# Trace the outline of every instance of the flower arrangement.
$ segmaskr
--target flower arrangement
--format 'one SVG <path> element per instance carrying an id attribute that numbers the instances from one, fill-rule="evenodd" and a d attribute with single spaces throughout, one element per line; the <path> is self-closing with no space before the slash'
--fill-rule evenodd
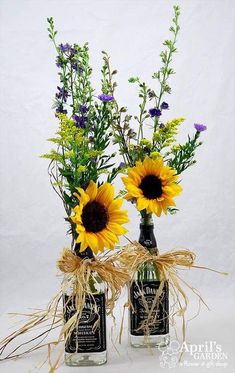
<path id="1" fill-rule="evenodd" d="M 164 41 L 164 49 L 160 54 L 162 65 L 159 70 L 153 73 L 152 80 L 159 83 L 159 92 L 149 86 L 138 77 L 130 77 L 129 82 L 138 86 L 139 104 L 139 113 L 133 117 L 127 113 L 127 107 L 119 107 L 115 97 L 115 89 L 117 84 L 113 79 L 117 71 L 111 69 L 109 56 L 103 51 L 103 62 L 101 84 L 101 93 L 96 96 L 91 84 L 92 69 L 89 64 L 89 51 L 87 42 L 84 46 L 65 44 L 57 44 L 53 18 L 48 18 L 48 28 L 49 36 L 57 50 L 56 65 L 59 70 L 60 84 L 55 95 L 54 107 L 60 122 L 58 137 L 49 139 L 57 145 L 57 150 L 53 150 L 43 157 L 51 159 L 49 170 L 53 187 L 60 196 L 64 204 L 73 237 L 77 237 L 77 231 L 70 213 L 76 205 L 76 190 L 77 186 L 85 188 L 92 179 L 95 183 L 102 174 L 107 174 L 107 182 L 112 182 L 118 173 L 127 171 L 128 176 L 123 177 L 125 198 L 134 202 L 142 217 L 148 220 L 152 213 L 160 217 L 162 213 L 169 213 L 173 214 L 177 211 L 174 199 L 183 190 L 179 184 L 179 175 L 196 162 L 194 158 L 197 147 L 201 145 L 200 134 L 207 129 L 204 124 L 195 124 L 195 135 L 189 136 L 185 144 L 177 144 L 177 135 L 181 124 L 186 120 L 182 117 L 176 118 L 164 123 L 162 119 L 165 111 L 170 109 L 169 104 L 163 100 L 165 95 L 171 93 L 169 79 L 175 72 L 172 67 L 173 55 L 177 52 L 176 43 L 180 28 L 179 23 L 180 10 L 179 6 L 174 6 L 174 14 L 170 30 L 172 37 Z M 115 153 L 109 155 L 104 153 L 111 142 L 118 145 L 120 153 L 123 157 L 123 161 L 119 166 L 115 166 Z M 131 124 L 132 118 L 137 124 L 137 133 L 132 129 Z M 145 134 L 150 128 L 152 133 L 149 140 Z"/>
<path id="2" fill-rule="evenodd" d="M 54 98 L 53 108 L 58 122 L 58 129 L 55 136 L 48 139 L 53 145 L 53 149 L 41 157 L 51 160 L 48 169 L 52 187 L 62 201 L 65 212 L 65 219 L 69 226 L 68 233 L 72 236 L 71 248 L 64 249 L 56 265 L 65 276 L 60 291 L 49 303 L 47 309 L 28 314 L 27 322 L 0 343 L 0 355 L 18 337 L 42 326 L 47 330 L 15 348 L 1 360 L 19 357 L 44 346 L 44 337 L 57 327 L 62 328 L 57 341 L 48 344 L 48 358 L 51 373 L 55 372 L 60 362 L 60 355 L 53 364 L 51 358 L 52 346 L 63 342 L 65 350 L 65 360 L 68 365 L 98 365 L 106 362 L 105 313 L 111 314 L 123 287 L 129 282 L 130 332 L 134 336 L 132 345 L 143 346 L 150 340 L 150 346 L 165 346 L 169 341 L 169 287 L 173 296 L 172 320 L 176 314 L 182 317 L 182 332 L 185 340 L 185 312 L 189 301 L 183 287 L 187 287 L 203 302 L 199 293 L 178 275 L 178 268 L 205 268 L 195 266 L 195 254 L 189 250 L 172 250 L 160 255 L 153 232 L 152 215 L 173 214 L 177 211 L 175 199 L 182 191 L 180 175 L 195 162 L 195 151 L 202 143 L 200 139 L 201 133 L 206 130 L 205 124 L 194 124 L 195 133 L 182 144 L 177 144 L 177 136 L 180 126 L 185 120 L 182 116 L 165 122 L 163 118 L 166 111 L 171 109 L 164 96 L 171 93 L 169 79 L 174 73 L 172 66 L 173 55 L 177 52 L 176 45 L 179 28 L 180 8 L 174 5 L 174 15 L 170 29 L 172 37 L 163 43 L 164 49 L 160 54 L 162 65 L 152 76 L 154 82 L 160 86 L 158 92 L 137 77 L 130 77 L 129 82 L 137 85 L 139 98 L 139 113 L 133 117 L 128 112 L 126 107 L 120 107 L 115 97 L 116 84 L 114 77 L 117 71 L 110 68 L 110 57 L 103 51 L 103 65 L 101 71 L 101 89 L 97 94 L 91 84 L 92 70 L 89 61 L 89 50 L 87 42 L 82 46 L 78 44 L 58 43 L 53 18 L 47 18 L 49 36 L 55 48 L 59 81 Z M 112 250 L 118 242 L 119 237 L 128 231 L 123 225 L 128 222 L 128 214 L 122 207 L 123 200 L 120 196 L 135 204 L 141 215 L 141 232 L 139 243 L 132 242 L 117 253 L 102 253 L 105 249 Z M 125 174 L 122 178 L 125 187 L 116 198 L 113 183 L 118 174 Z M 114 152 L 108 151 L 108 146 L 116 145 L 124 160 L 117 166 Z M 22 345 L 27 346 L 32 342 L 36 343 L 33 347 L 29 346 L 21 353 L 16 352 Z M 58 307 L 63 298 L 63 313 Z M 137 321 L 133 321 L 131 314 L 133 310 Z M 89 336 L 89 347 L 83 335 Z"/>
<path id="3" fill-rule="evenodd" d="M 122 199 L 114 199 L 114 188 L 111 184 L 119 171 L 114 162 L 115 153 L 108 153 L 107 149 L 111 142 L 114 99 L 111 93 L 107 55 L 103 51 L 103 66 L 101 72 L 101 93 L 96 95 L 91 83 L 92 68 L 89 63 L 89 50 L 87 42 L 83 45 L 57 44 L 56 39 L 57 32 L 54 27 L 53 18 L 47 18 L 49 37 L 52 41 L 57 53 L 56 62 L 60 83 L 57 89 L 54 102 L 55 114 L 59 121 L 59 128 L 55 137 L 48 139 L 57 147 L 41 157 L 50 159 L 49 172 L 51 183 L 55 191 L 62 200 L 66 214 L 66 220 L 70 225 L 69 231 L 72 235 L 72 247 L 74 242 L 80 243 L 80 252 L 90 247 L 95 254 L 105 248 L 112 249 L 118 241 L 118 236 L 128 231 L 121 226 L 128 221 L 127 212 L 121 209 Z M 117 72 L 113 71 L 112 76 Z"/>
<path id="4" fill-rule="evenodd" d="M 162 65 L 159 70 L 153 73 L 152 77 L 154 84 L 157 82 L 159 86 L 159 92 L 149 86 L 138 77 L 130 77 L 129 82 L 137 85 L 140 100 L 139 107 L 139 113 L 133 117 L 135 122 L 134 127 L 138 129 L 136 135 L 130 125 L 131 116 L 126 115 L 122 122 L 121 117 L 122 109 L 116 112 L 116 121 L 114 125 L 114 134 L 115 138 L 114 142 L 118 144 L 120 152 L 123 157 L 123 171 L 127 171 L 128 175 L 122 178 L 125 186 L 125 198 L 136 204 L 137 209 L 145 219 L 149 220 L 149 216 L 153 213 L 159 217 L 163 213 L 167 214 L 167 212 L 174 214 L 176 211 L 174 198 L 183 190 L 179 184 L 179 177 L 185 170 L 196 162 L 194 158 L 196 149 L 203 143 L 200 140 L 201 132 L 206 131 L 206 126 L 202 124 L 194 124 L 195 131 L 194 135 L 188 135 L 187 141 L 183 144 L 177 144 L 177 136 L 180 126 L 186 119 L 182 117 L 178 117 L 166 122 L 163 121 L 164 112 L 170 109 L 169 104 L 163 100 L 166 95 L 171 93 L 171 88 L 169 84 L 169 79 L 175 72 L 172 66 L 173 55 L 177 52 L 176 44 L 178 34 L 180 29 L 179 22 L 180 10 L 179 6 L 174 6 L 174 14 L 169 31 L 171 32 L 172 37 L 163 42 L 164 49 L 160 54 Z M 147 138 L 145 132 L 151 132 L 150 138 Z"/>

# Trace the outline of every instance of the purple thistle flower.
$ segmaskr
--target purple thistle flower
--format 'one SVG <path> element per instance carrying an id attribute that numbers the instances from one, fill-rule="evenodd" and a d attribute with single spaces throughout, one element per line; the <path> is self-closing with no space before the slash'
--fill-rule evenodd
<path id="1" fill-rule="evenodd" d="M 59 105 L 56 109 L 56 113 L 58 113 L 67 114 L 67 110 L 63 108 L 63 105 Z"/>
<path id="2" fill-rule="evenodd" d="M 99 99 L 104 102 L 109 102 L 114 100 L 114 97 L 109 95 L 104 94 L 100 94 L 99 96 L 98 94 L 98 99 Z"/>
<path id="3" fill-rule="evenodd" d="M 84 114 L 87 113 L 88 109 L 86 105 L 80 105 L 79 111 Z"/>
<path id="4" fill-rule="evenodd" d="M 57 85 L 58 93 L 57 91 L 56 96 L 58 99 L 63 98 L 63 99 L 66 104 L 68 96 L 68 91 L 63 88 L 61 88 L 58 86 Z"/>
<path id="5" fill-rule="evenodd" d="M 76 127 L 80 128 L 84 128 L 86 127 L 87 117 L 80 116 L 76 115 L 73 115 L 72 118 L 75 122 Z"/>
<path id="6" fill-rule="evenodd" d="M 62 42 L 59 46 L 60 49 L 63 53 L 71 51 L 72 48 L 70 44 L 66 43 L 67 44 L 62 44 Z"/>
<path id="7" fill-rule="evenodd" d="M 208 127 L 202 124 L 194 124 L 194 128 L 195 128 L 197 132 L 202 132 L 206 130 L 207 128 Z"/>
<path id="8" fill-rule="evenodd" d="M 150 110 L 149 108 L 149 113 L 152 118 L 155 117 L 160 117 L 161 115 L 162 114 L 160 109 L 158 108 L 151 108 Z"/>
<path id="9" fill-rule="evenodd" d="M 164 102 L 162 102 L 161 107 L 160 105 L 161 110 L 165 110 L 169 109 L 169 107 L 168 103 Z"/>

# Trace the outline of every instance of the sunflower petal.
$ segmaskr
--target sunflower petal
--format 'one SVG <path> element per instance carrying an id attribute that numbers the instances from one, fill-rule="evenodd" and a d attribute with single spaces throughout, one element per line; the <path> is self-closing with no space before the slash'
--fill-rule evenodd
<path id="1" fill-rule="evenodd" d="M 114 199 L 114 187 L 109 183 L 105 183 L 99 187 L 97 193 L 96 200 L 100 202 L 105 206 L 107 207 L 111 204 Z"/>
<path id="2" fill-rule="evenodd" d="M 134 197 L 130 194 L 132 193 L 127 193 L 124 197 L 125 200 L 132 200 L 133 198 Z"/>
<path id="3" fill-rule="evenodd" d="M 117 236 L 112 232 L 106 228 L 102 232 L 102 234 L 109 243 L 110 244 L 110 248 L 113 248 L 118 241 L 119 241 Z"/>
<path id="4" fill-rule="evenodd" d="M 114 234 L 118 236 L 118 235 L 122 235 L 128 232 L 128 230 L 127 229 L 123 227 L 119 224 L 112 222 L 110 222 L 107 227 L 108 230 L 110 231 Z"/>
<path id="5" fill-rule="evenodd" d="M 110 213 L 109 211 L 109 220 L 110 222 L 114 222 L 119 224 L 123 224 L 128 222 L 129 220 L 127 211 L 124 210 L 120 211 L 114 211 Z"/>
<path id="6" fill-rule="evenodd" d="M 158 203 L 157 200 L 152 200 L 150 204 L 150 207 L 152 211 L 153 212 L 159 217 L 161 216 L 162 210 L 161 204 Z"/>
<path id="7" fill-rule="evenodd" d="M 78 193 L 74 193 L 74 195 L 78 198 L 79 202 L 83 204 L 84 205 L 85 205 L 89 202 L 90 198 L 88 194 L 86 194 L 86 192 L 81 188 L 75 188 L 78 190 L 79 194 Z"/>
<path id="8" fill-rule="evenodd" d="M 92 201 L 95 200 L 95 199 L 97 195 L 97 187 L 96 183 L 95 183 L 91 180 L 87 188 L 86 189 L 86 193 L 89 197 L 91 202 Z"/>
<path id="9" fill-rule="evenodd" d="M 126 187 L 126 188 L 130 195 L 132 195 L 132 197 L 136 197 L 136 198 L 144 196 L 143 195 L 143 193 L 141 189 L 133 185 L 128 184 Z"/>
<path id="10" fill-rule="evenodd" d="M 137 207 L 138 211 L 139 211 L 143 210 L 147 208 L 149 204 L 149 200 L 144 197 L 139 197 L 141 198 L 137 198 Z"/>
<path id="11" fill-rule="evenodd" d="M 98 250 L 98 239 L 95 233 L 87 232 L 86 235 L 86 240 L 88 245 L 91 249 L 92 251 L 96 253 Z"/>
<path id="12" fill-rule="evenodd" d="M 133 181 L 134 185 L 138 186 L 141 182 L 141 178 L 139 174 L 138 173 L 137 171 L 136 173 L 134 169 L 129 169 L 128 174 L 128 178 L 131 178 Z"/>
<path id="13" fill-rule="evenodd" d="M 80 233 L 79 234 L 76 241 L 78 243 L 80 243 L 80 252 L 84 252 L 82 251 L 86 250 L 87 246 L 88 246 L 86 240 L 86 233 L 84 232 Z"/>
<path id="14" fill-rule="evenodd" d="M 116 210 L 116 211 L 120 211 L 120 209 L 123 203 L 123 199 L 118 198 L 114 200 L 113 200 L 109 206 L 108 208 L 108 212 L 111 213 Z"/>

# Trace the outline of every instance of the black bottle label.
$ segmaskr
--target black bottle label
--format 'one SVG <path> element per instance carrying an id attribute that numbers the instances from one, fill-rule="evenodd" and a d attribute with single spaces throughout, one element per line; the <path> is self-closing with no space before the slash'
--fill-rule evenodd
<path id="1" fill-rule="evenodd" d="M 169 283 L 165 282 L 160 298 L 157 302 L 155 307 L 147 324 L 149 328 L 145 330 L 142 328 L 143 324 L 148 318 L 148 309 L 150 312 L 157 291 L 159 288 L 161 281 L 152 281 L 148 282 L 133 282 L 130 288 L 130 299 L 134 309 L 130 311 L 130 331 L 131 335 L 138 336 L 142 336 L 146 334 L 146 331 L 151 335 L 163 335 L 169 333 L 169 297 L 168 284 Z"/>
<path id="2" fill-rule="evenodd" d="M 88 352 L 90 353 L 95 352 L 102 352 L 106 350 L 106 325 L 105 302 L 105 294 L 94 294 L 93 297 L 89 296 L 86 296 L 85 305 L 83 309 L 81 317 L 76 327 L 72 332 L 69 338 L 66 343 L 65 351 L 69 353 L 79 352 L 77 353 Z M 66 322 L 75 314 L 76 310 L 75 303 L 75 299 L 65 295 L 63 296 L 64 308 L 64 318 Z"/>

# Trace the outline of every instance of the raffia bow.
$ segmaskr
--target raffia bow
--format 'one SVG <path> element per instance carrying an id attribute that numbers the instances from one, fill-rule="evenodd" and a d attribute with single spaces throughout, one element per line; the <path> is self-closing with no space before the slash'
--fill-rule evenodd
<path id="1" fill-rule="evenodd" d="M 87 294 L 91 294 L 92 292 L 90 288 L 90 281 L 92 273 L 96 273 L 106 285 L 110 292 L 110 295 L 107 299 L 106 305 L 107 307 L 108 313 L 112 313 L 115 303 L 118 298 L 123 287 L 130 279 L 127 269 L 116 266 L 113 258 L 108 258 L 105 260 L 101 260 L 97 258 L 93 259 L 82 259 L 74 254 L 70 249 L 64 249 L 59 260 L 57 262 L 57 267 L 64 273 L 68 273 L 75 276 L 74 292 L 77 299 L 77 303 L 78 309 L 82 309 L 84 304 L 82 301 Z"/>
<path id="2" fill-rule="evenodd" d="M 172 312 L 170 313 L 172 324 L 174 324 L 174 315 L 182 316 L 182 331 L 184 341 L 185 339 L 185 313 L 188 303 L 188 299 L 183 287 L 187 287 L 199 298 L 199 303 L 202 302 L 206 305 L 198 291 L 181 278 L 178 272 L 179 268 L 195 268 L 204 269 L 226 275 L 228 273 L 216 271 L 210 268 L 197 266 L 194 264 L 196 256 L 191 250 L 174 250 L 161 254 L 155 253 L 151 254 L 137 242 L 133 242 L 108 258 L 104 257 L 93 260 L 88 259 L 82 260 L 73 254 L 70 249 L 64 249 L 57 263 L 58 268 L 64 273 L 76 277 L 76 302 L 78 309 L 77 314 L 73 317 L 64 326 L 63 319 L 63 313 L 60 307 L 62 295 L 62 290 L 55 296 L 51 300 L 45 310 L 40 310 L 27 314 L 16 313 L 13 315 L 22 315 L 27 318 L 27 322 L 0 342 L 0 361 L 20 357 L 45 346 L 48 346 L 48 361 L 50 365 L 49 373 L 54 373 L 60 364 L 64 351 L 65 335 L 69 336 L 69 330 L 73 329 L 81 313 L 84 303 L 86 294 L 92 294 L 89 288 L 89 279 L 93 272 L 97 272 L 102 280 L 107 284 L 111 295 L 107 301 L 108 312 L 112 314 L 112 310 L 122 288 L 128 282 L 133 281 L 135 273 L 142 263 L 153 261 L 157 266 L 160 273 L 161 283 L 150 311 L 150 315 L 160 296 L 165 281 L 169 281 L 169 287 L 173 300 Z M 33 338 L 29 337 L 29 339 L 15 347 L 3 357 L 1 357 L 8 345 L 19 337 L 38 329 L 39 327 L 43 329 Z M 47 342 L 45 340 L 54 329 L 62 327 L 61 333 L 55 341 Z M 60 342 L 63 342 L 61 351 L 54 362 L 52 362 L 52 355 L 53 351 Z M 123 327 L 123 319 L 121 325 L 120 338 Z M 25 348 L 27 346 L 22 352 L 21 348 Z M 118 267 L 115 263 L 119 263 Z"/>
<path id="3" fill-rule="evenodd" d="M 67 323 L 64 323 L 63 313 L 60 306 L 62 295 L 62 289 L 50 301 L 46 309 L 26 314 L 15 313 L 15 315 L 27 317 L 27 322 L 0 342 L 0 361 L 3 360 L 13 359 L 27 354 L 45 346 L 49 347 L 47 359 L 49 363 L 50 367 L 49 373 L 54 373 L 59 366 L 64 352 L 64 346 L 72 331 L 76 326 L 79 321 L 85 303 L 86 295 L 92 296 L 92 290 L 89 285 L 90 279 L 95 271 L 104 283 L 109 291 L 109 297 L 106 297 L 106 306 L 108 313 L 112 315 L 113 308 L 122 288 L 126 282 L 130 281 L 130 276 L 126 268 L 117 267 L 114 262 L 115 257 L 108 257 L 104 256 L 94 259 L 82 259 L 78 257 L 69 249 L 64 249 L 57 263 L 57 265 L 61 272 L 69 276 L 64 276 L 62 283 L 62 288 L 67 285 L 68 278 L 74 277 L 75 281 L 70 297 L 75 297 L 76 307 L 76 313 L 69 319 Z M 9 345 L 19 337 L 38 329 L 40 327 L 45 331 L 37 333 L 35 337 L 29 339 L 15 347 L 3 357 L 1 356 Z M 61 331 L 56 340 L 49 342 L 44 341 L 55 328 L 61 328 Z M 62 341 L 62 346 L 60 352 L 57 356 L 56 360 L 52 363 L 52 355 L 54 350 Z M 29 346 L 22 351 L 21 348 L 27 346 Z"/>
<path id="4" fill-rule="evenodd" d="M 159 254 L 158 251 L 152 254 L 141 245 L 137 242 L 133 242 L 132 244 L 125 246 L 118 256 L 118 259 L 122 266 L 128 267 L 132 274 L 144 263 L 149 262 L 155 263 L 163 279 L 167 280 L 171 273 L 174 272 L 177 267 L 184 267 L 189 268 L 193 267 L 195 262 L 196 256 L 192 251 L 184 249 L 178 250 L 174 250 Z"/>
<path id="5" fill-rule="evenodd" d="M 201 302 L 209 309 L 198 291 L 184 280 L 183 280 L 179 274 L 179 269 L 187 269 L 196 268 L 209 270 L 220 274 L 227 275 L 227 272 L 220 272 L 206 267 L 202 267 L 195 265 L 196 254 L 187 249 L 173 250 L 161 254 L 157 251 L 151 253 L 138 243 L 134 241 L 124 247 L 119 253 L 116 259 L 123 268 L 128 268 L 131 279 L 131 284 L 134 280 L 135 274 L 144 263 L 150 262 L 155 263 L 159 277 L 160 284 L 150 309 L 149 309 L 142 292 L 142 299 L 148 317 L 143 322 L 140 328 L 144 330 L 147 339 L 150 333 L 151 325 L 156 323 L 156 315 L 154 318 L 154 310 L 157 306 L 163 290 L 165 281 L 168 281 L 170 293 L 173 299 L 171 310 L 169 316 L 172 324 L 175 325 L 175 316 L 180 316 L 182 319 L 182 337 L 184 342 L 186 335 L 186 328 L 185 315 L 188 305 L 188 298 L 184 289 L 187 288 L 196 295 L 199 301 L 199 311 Z M 119 339 L 121 342 L 121 338 L 123 327 L 124 317 L 123 315 L 121 326 Z M 133 309 L 130 298 L 126 306 Z M 139 288 L 140 294 L 141 292 L 141 288 Z"/>

